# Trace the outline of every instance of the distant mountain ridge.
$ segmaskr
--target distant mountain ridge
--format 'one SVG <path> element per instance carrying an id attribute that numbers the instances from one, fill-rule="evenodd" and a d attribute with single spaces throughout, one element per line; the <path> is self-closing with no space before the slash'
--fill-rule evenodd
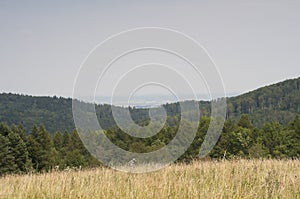
<path id="1" fill-rule="evenodd" d="M 299 78 L 287 80 L 282 82 L 260 88 L 256 90 L 234 97 L 227 98 L 227 118 L 237 119 L 243 114 L 248 114 L 254 125 L 259 126 L 266 122 L 275 121 L 285 124 L 292 119 L 295 115 L 300 114 L 300 76 Z M 38 97 L 8 93 L 0 94 L 0 121 L 8 124 L 23 125 L 27 131 L 30 131 L 33 125 L 44 125 L 49 132 L 62 131 L 71 131 L 75 128 L 74 125 L 72 111 L 72 99 L 59 97 Z M 112 115 L 110 105 L 97 105 L 96 110 L 101 126 L 106 129 L 116 124 L 111 117 Z M 147 120 L 149 117 L 147 109 L 130 108 L 133 120 L 138 121 Z M 179 103 L 172 103 L 164 105 L 168 115 L 173 116 L 178 115 L 180 110 Z M 204 101 L 199 102 L 203 115 L 209 115 L 210 107 L 210 102 Z"/>

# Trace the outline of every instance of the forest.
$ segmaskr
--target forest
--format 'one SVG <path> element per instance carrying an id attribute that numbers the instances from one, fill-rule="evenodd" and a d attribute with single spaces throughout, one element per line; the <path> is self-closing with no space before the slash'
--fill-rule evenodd
<path id="1" fill-rule="evenodd" d="M 297 114 L 300 114 L 300 76 L 299 78 L 288 80 L 275 84 L 263 87 L 253 91 L 234 97 L 229 97 L 226 99 L 227 103 L 227 118 L 237 120 L 243 114 L 247 114 L 255 127 L 261 127 L 266 123 L 276 121 L 283 125 L 287 125 Z M 70 132 L 75 129 L 72 112 L 72 99 L 59 97 L 42 97 L 5 93 L 0 94 L 0 121 L 10 125 L 22 125 L 29 132 L 34 125 L 43 125 L 51 133 L 58 131 L 66 131 Z M 102 128 L 108 129 L 116 125 L 113 119 L 110 105 L 104 104 L 95 104 L 96 113 Z M 149 118 L 148 110 L 132 107 L 130 107 L 131 116 L 133 120 L 139 122 Z M 179 116 L 180 112 L 179 103 L 169 103 L 164 105 L 168 116 Z M 199 106 L 201 111 L 201 115 L 210 116 L 210 101 L 200 101 Z"/>
<path id="2" fill-rule="evenodd" d="M 0 174 L 48 171 L 55 169 L 62 170 L 70 168 L 85 168 L 101 166 L 100 162 L 87 151 L 75 129 L 72 114 L 72 99 L 53 97 L 36 97 L 13 94 L 0 94 Z M 300 77 L 261 88 L 239 96 L 227 98 L 227 109 L 226 120 L 220 137 L 216 145 L 205 159 L 263 158 L 294 159 L 300 157 Z M 193 113 L 180 113 L 179 103 L 170 103 L 163 105 L 167 114 L 167 119 L 165 125 L 156 135 L 144 139 L 133 137 L 125 133 L 118 127 L 113 119 L 110 105 L 95 105 L 98 118 L 104 133 L 115 145 L 127 151 L 141 153 L 155 151 L 167 145 L 175 136 L 180 122 L 181 114 L 186 114 L 193 117 Z M 198 158 L 199 150 L 211 121 L 215 119 L 210 116 L 210 102 L 199 101 L 201 116 L 200 121 L 191 121 L 186 124 L 198 128 L 195 139 L 190 146 L 178 160 L 178 162 L 189 162 Z M 129 107 L 132 119 L 141 126 L 146 126 L 149 122 L 148 109 L 140 109 L 133 107 Z"/>
<path id="3" fill-rule="evenodd" d="M 22 173 L 70 169 L 68 168 L 77 169 L 104 166 L 88 152 L 82 143 L 80 138 L 75 130 L 71 132 L 56 132 L 52 135 L 46 130 L 44 126 L 34 126 L 30 132 L 26 132 L 23 126 L 7 125 L 1 122 L 0 127 L 0 174 Z M 244 159 L 257 158 L 295 159 L 300 157 L 300 116 L 296 116 L 285 127 L 277 122 L 266 123 L 260 128 L 255 127 L 251 122 L 248 115 L 243 115 L 236 121 L 229 119 L 226 121 L 221 135 L 215 147 L 205 159 L 227 159 L 246 158 Z M 123 132 L 116 126 L 105 131 L 108 138 L 115 144 L 128 151 L 142 153 L 156 150 L 168 144 L 176 134 L 177 125 L 166 125 L 161 131 L 154 136 L 144 139 L 139 139 L 131 136 Z M 188 162 L 198 159 L 199 151 L 201 145 L 208 128 L 211 118 L 203 116 L 201 119 L 195 139 L 188 149 L 178 160 L 178 162 Z M 176 118 L 167 118 L 173 122 Z"/>

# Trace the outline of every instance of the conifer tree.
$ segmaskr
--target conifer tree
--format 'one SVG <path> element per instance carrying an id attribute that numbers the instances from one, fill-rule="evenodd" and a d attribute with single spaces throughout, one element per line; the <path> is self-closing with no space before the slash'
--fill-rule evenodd
<path id="1" fill-rule="evenodd" d="M 14 172 L 16 171 L 16 167 L 14 159 L 14 156 L 13 156 L 11 151 L 9 139 L 0 134 L 0 171 L 0 175 L 1 175 Z"/>
<path id="2" fill-rule="evenodd" d="M 15 164 L 16 164 L 18 172 L 19 171 L 24 172 L 30 169 L 30 161 L 28 152 L 26 144 L 24 142 L 18 134 L 12 131 L 12 132 L 9 133 L 8 136 L 10 142 L 11 154 L 13 155 Z"/>

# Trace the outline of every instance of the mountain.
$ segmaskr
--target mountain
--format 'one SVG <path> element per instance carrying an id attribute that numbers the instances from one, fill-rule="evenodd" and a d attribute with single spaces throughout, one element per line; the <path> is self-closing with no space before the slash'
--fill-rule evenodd
<path id="1" fill-rule="evenodd" d="M 300 114 L 300 78 L 288 80 L 275 84 L 263 87 L 236 97 L 231 97 L 227 99 L 227 118 L 237 119 L 243 114 L 248 114 L 254 125 L 260 126 L 266 122 L 277 121 L 282 124 L 287 124 L 295 115 Z M 49 132 L 62 131 L 72 131 L 74 127 L 72 112 L 72 99 L 59 97 L 39 97 L 6 93 L 0 94 L 0 121 L 8 124 L 23 125 L 28 132 L 35 125 L 44 125 Z M 110 105 L 96 105 L 96 112 L 102 127 L 106 129 L 115 125 L 112 115 Z M 148 109 L 131 108 L 130 111 L 134 121 L 144 121 L 149 119 Z M 168 116 L 175 117 L 179 115 L 180 110 L 179 103 L 164 104 Z M 203 115 L 209 115 L 210 106 L 210 102 L 204 101 L 200 101 L 200 108 Z"/>

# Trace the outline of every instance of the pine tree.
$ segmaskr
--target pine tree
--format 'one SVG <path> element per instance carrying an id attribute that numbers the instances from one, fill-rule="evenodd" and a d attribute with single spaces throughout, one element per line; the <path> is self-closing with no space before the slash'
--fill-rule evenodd
<path id="1" fill-rule="evenodd" d="M 24 142 L 18 134 L 12 131 L 12 132 L 9 133 L 8 136 L 10 142 L 10 146 L 13 157 L 14 155 L 14 160 L 18 171 L 24 172 L 28 170 L 30 166 L 30 161 L 28 152 L 26 144 Z"/>
<path id="2" fill-rule="evenodd" d="M 15 164 L 14 156 L 12 155 L 12 151 L 11 151 L 9 139 L 0 134 L 0 175 L 6 174 L 8 173 L 12 173 L 16 171 L 16 167 L 17 167 Z"/>
<path id="3" fill-rule="evenodd" d="M 53 151 L 53 145 L 52 140 L 49 134 L 43 126 L 38 127 L 34 126 L 31 133 L 29 137 L 29 143 L 28 150 L 30 154 L 33 163 L 33 167 L 39 171 L 44 170 L 49 170 L 53 165 L 54 160 L 52 160 L 56 158 L 51 156 L 57 152 Z"/>
<path id="4" fill-rule="evenodd" d="M 26 145 L 27 142 L 28 134 L 26 134 L 26 132 L 25 128 L 21 125 L 15 126 L 17 125 L 13 125 L 11 128 L 11 130 L 19 135 L 22 140 L 23 140 Z"/>
<path id="5" fill-rule="evenodd" d="M 60 151 L 63 147 L 63 137 L 61 133 L 59 132 L 55 132 L 52 139 L 53 139 L 53 143 L 56 150 Z"/>

